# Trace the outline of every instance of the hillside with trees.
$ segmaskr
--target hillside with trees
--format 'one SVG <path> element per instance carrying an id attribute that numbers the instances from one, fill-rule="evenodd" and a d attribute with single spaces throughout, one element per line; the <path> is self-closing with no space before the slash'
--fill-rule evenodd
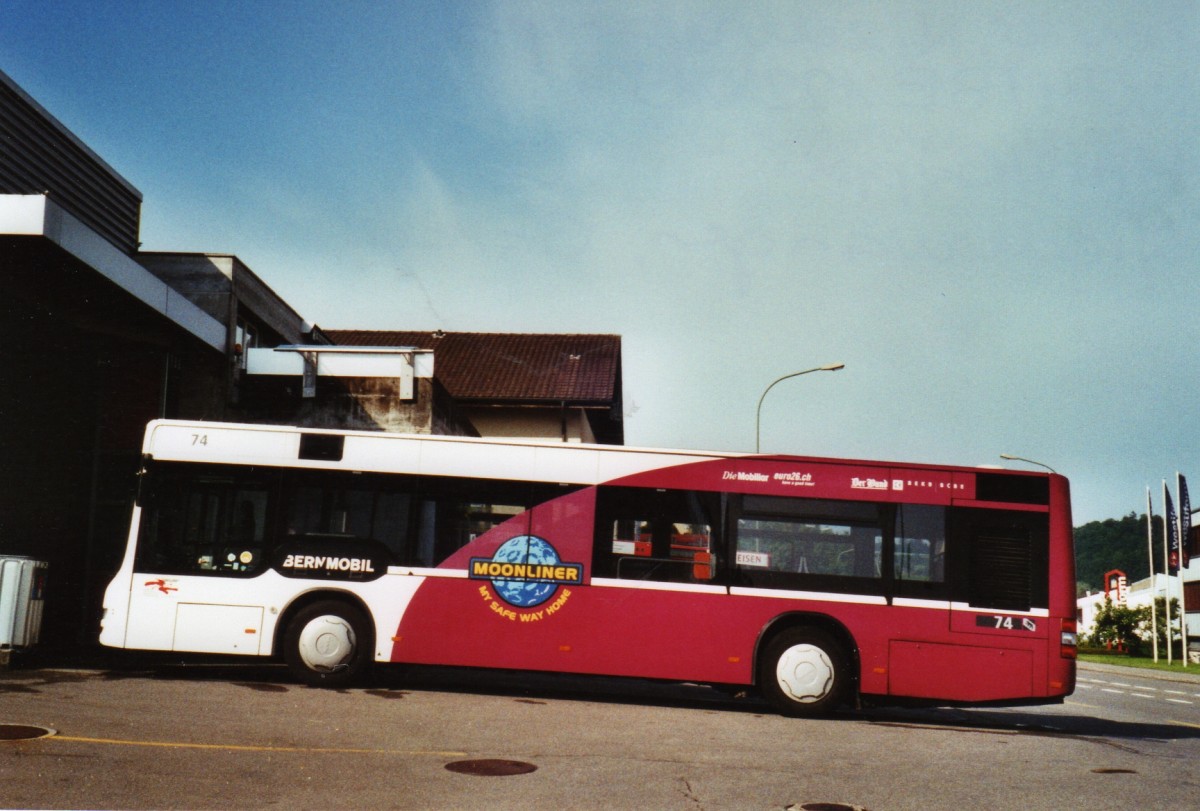
<path id="1" fill-rule="evenodd" d="M 1091 522 L 1074 528 L 1074 543 L 1076 555 L 1076 578 L 1080 589 L 1103 590 L 1104 574 L 1114 568 L 1125 572 L 1131 583 L 1149 576 L 1150 570 L 1147 557 L 1146 517 L 1132 512 L 1122 518 Z M 1156 571 L 1162 571 L 1162 525 L 1159 519 L 1154 521 L 1154 546 Z"/>

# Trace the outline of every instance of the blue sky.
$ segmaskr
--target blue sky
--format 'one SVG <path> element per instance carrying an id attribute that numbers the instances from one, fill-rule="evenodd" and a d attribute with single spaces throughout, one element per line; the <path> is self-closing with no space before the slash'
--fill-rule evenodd
<path id="1" fill-rule="evenodd" d="M 762 447 L 788 453 L 964 464 L 999 464 L 1002 451 L 1037 459 L 1072 477 L 1076 524 L 1144 509 L 1144 490 L 1179 471 L 1200 477 L 1197 327 L 1200 144 L 1200 7 L 1193 3 L 910 3 L 208 2 L 202 3 L 0 0 L 0 67 L 142 192 L 144 249 L 234 252 L 309 320 L 328 328 L 617 333 L 624 336 L 626 439 L 636 445 L 753 450 L 757 397 L 780 375 L 840 360 L 847 368 L 786 381 L 762 405 Z"/>

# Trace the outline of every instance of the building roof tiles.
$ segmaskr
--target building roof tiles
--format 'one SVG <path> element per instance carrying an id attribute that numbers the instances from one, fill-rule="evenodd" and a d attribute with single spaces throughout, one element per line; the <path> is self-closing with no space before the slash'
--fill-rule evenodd
<path id="1" fill-rule="evenodd" d="M 388 347 L 408 346 L 434 351 L 435 375 L 451 396 L 460 401 L 521 401 L 608 405 L 620 396 L 618 389 L 621 370 L 620 335 L 593 334 L 436 333 L 408 331 L 336 330 L 324 329 L 324 333 L 337 344 Z"/>

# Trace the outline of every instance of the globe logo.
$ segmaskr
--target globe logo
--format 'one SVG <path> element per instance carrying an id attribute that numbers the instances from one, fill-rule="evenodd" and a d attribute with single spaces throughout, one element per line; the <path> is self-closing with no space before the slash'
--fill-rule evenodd
<path id="1" fill-rule="evenodd" d="M 555 548 L 544 539 L 529 534 L 510 538 L 498 548 L 492 558 L 472 558 L 470 571 L 472 579 L 489 579 L 498 596 L 511 605 L 521 608 L 531 608 L 546 602 L 561 584 L 582 583 L 582 565 L 562 562 Z"/>

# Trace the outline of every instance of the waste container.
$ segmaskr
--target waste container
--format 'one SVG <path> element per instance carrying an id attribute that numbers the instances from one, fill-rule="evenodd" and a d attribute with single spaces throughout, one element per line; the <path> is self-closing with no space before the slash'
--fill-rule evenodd
<path id="1" fill-rule="evenodd" d="M 48 562 L 17 556 L 0 556 L 0 664 L 6 663 L 13 649 L 26 648 L 36 644 L 40 635 L 44 604 L 45 579 L 48 567 Z"/>

